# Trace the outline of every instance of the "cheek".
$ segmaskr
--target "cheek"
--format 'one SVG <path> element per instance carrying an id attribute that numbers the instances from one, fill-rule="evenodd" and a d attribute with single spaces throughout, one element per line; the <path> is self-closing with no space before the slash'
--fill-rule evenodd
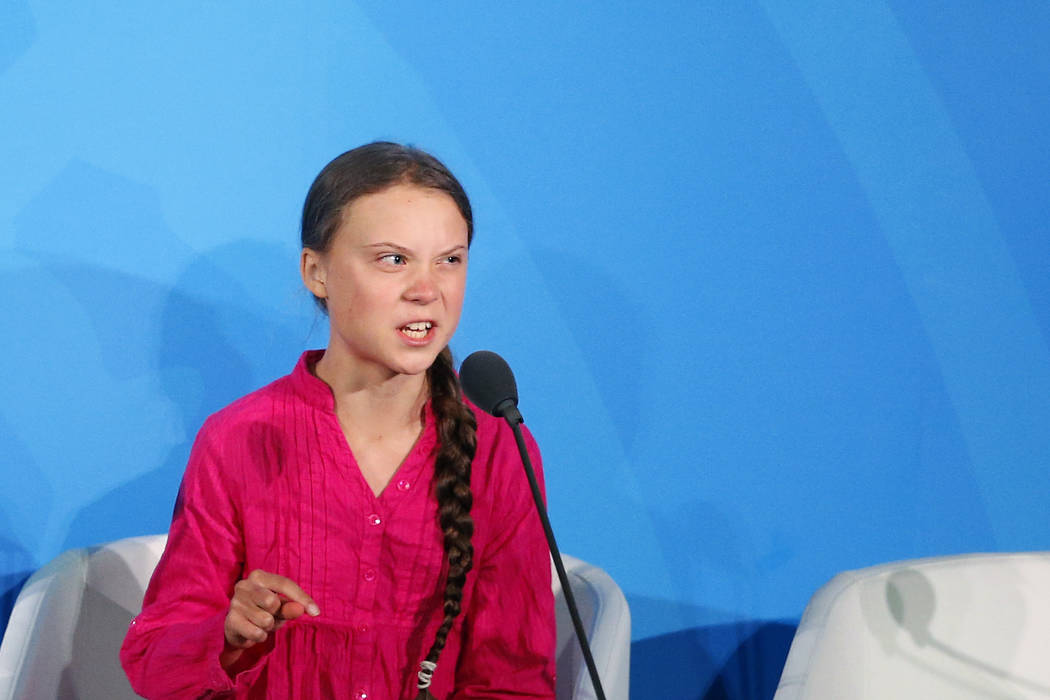
<path id="1" fill-rule="evenodd" d="M 344 306 L 344 311 L 351 320 L 364 324 L 374 323 L 379 318 L 384 317 L 389 314 L 389 305 L 384 304 L 373 295 L 366 293 L 357 293 L 349 298 Z"/>
<path id="2" fill-rule="evenodd" d="M 451 312 L 453 312 L 458 316 L 461 311 L 465 295 L 465 279 L 457 281 L 448 288 L 445 295 L 447 306 Z"/>
<path id="3" fill-rule="evenodd" d="M 329 302 L 335 302 L 342 313 L 351 315 L 366 314 L 379 307 L 378 299 L 382 296 L 374 283 L 370 285 L 369 280 L 344 276 L 340 278 L 337 285 L 334 289 Z"/>

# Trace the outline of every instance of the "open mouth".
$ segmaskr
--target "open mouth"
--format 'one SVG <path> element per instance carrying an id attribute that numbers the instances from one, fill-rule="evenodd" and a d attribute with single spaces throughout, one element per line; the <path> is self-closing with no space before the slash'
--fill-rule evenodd
<path id="1" fill-rule="evenodd" d="M 429 321 L 421 321 L 407 324 L 399 330 L 409 338 L 420 340 L 426 337 L 433 327 L 433 323 Z"/>

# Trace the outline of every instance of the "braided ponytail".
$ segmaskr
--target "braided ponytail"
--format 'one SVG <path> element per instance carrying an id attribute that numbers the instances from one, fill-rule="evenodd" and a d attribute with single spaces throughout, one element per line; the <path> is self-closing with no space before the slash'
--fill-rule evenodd
<path id="1" fill-rule="evenodd" d="M 472 496 L 470 485 L 471 465 L 476 449 L 476 417 L 461 399 L 458 379 L 453 370 L 451 351 L 445 347 L 428 370 L 427 376 L 440 445 L 435 462 L 435 492 L 438 504 L 438 516 L 448 568 L 443 602 L 444 618 L 427 655 L 420 665 L 417 700 L 435 700 L 428 687 L 454 621 L 460 612 L 466 576 L 473 566 L 473 547 L 470 541 L 474 531 L 474 523 L 470 515 Z"/>

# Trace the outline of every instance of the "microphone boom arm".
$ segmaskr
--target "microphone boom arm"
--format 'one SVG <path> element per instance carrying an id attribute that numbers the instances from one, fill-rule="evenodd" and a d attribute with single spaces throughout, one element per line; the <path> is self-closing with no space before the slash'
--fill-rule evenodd
<path id="1" fill-rule="evenodd" d="M 555 538 L 531 460 L 528 454 L 521 427 L 524 421 L 515 403 L 509 400 L 497 407 L 493 414 L 503 416 L 512 429 L 529 483 L 535 503 L 545 534 L 579 644 L 598 700 L 606 700 L 605 696 L 582 622 L 580 618 L 576 603 Z"/>

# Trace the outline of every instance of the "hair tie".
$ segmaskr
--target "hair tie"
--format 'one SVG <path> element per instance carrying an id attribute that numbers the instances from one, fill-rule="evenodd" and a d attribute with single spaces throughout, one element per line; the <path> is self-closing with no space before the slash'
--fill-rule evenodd
<path id="1" fill-rule="evenodd" d="M 423 660 L 420 664 L 421 669 L 418 673 L 418 683 L 417 688 L 420 690 L 428 689 L 431 684 L 432 676 L 437 666 L 437 664 L 428 660 Z"/>

